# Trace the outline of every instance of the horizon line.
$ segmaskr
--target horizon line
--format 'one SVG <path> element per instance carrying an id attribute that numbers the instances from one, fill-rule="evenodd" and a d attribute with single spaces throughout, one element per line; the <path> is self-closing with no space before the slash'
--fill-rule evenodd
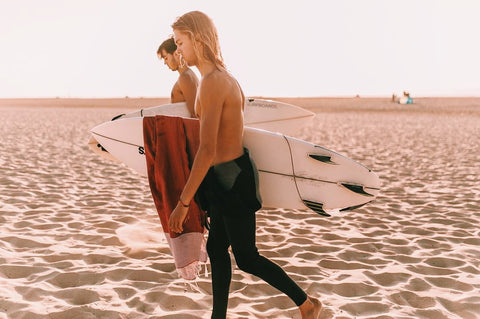
<path id="1" fill-rule="evenodd" d="M 15 100 L 28 99 L 99 99 L 97 100 L 106 99 L 171 99 L 167 96 L 122 96 L 96 97 L 92 96 L 88 97 L 74 96 L 38 96 L 36 97 L 0 97 L 0 100 L 15 99 Z M 244 96 L 247 98 L 255 98 L 260 99 L 277 98 L 286 99 L 290 98 L 299 99 L 305 99 L 338 98 L 391 98 L 393 95 L 363 95 L 358 94 L 354 95 L 340 95 L 306 96 L 269 96 L 254 95 Z M 412 96 L 415 98 L 480 98 L 480 94 L 478 95 L 442 95 L 422 95 Z"/>

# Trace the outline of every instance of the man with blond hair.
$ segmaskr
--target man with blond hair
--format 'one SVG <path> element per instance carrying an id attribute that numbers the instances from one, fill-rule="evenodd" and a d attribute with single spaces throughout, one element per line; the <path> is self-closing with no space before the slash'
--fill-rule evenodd
<path id="1" fill-rule="evenodd" d="M 190 174 L 176 206 L 169 219 L 169 228 L 176 233 L 183 231 L 183 224 L 188 214 L 188 208 L 196 193 L 203 199 L 200 204 L 206 209 L 210 217 L 210 229 L 207 244 L 207 251 L 210 258 L 212 273 L 213 307 L 212 318 L 226 318 L 231 274 L 231 262 L 228 249 L 231 246 L 237 264 L 240 269 L 261 278 L 290 297 L 299 308 L 303 319 L 319 318 L 322 307 L 321 303 L 315 298 L 309 296 L 289 277 L 281 267 L 259 254 L 255 242 L 256 225 L 255 212 L 261 208 L 261 200 L 258 195 L 258 183 L 257 172 L 247 150 L 243 146 L 243 114 L 245 97 L 239 84 L 233 76 L 227 71 L 221 55 L 217 32 L 212 20 L 202 12 L 194 11 L 185 14 L 177 19 L 172 26 L 178 51 L 189 65 L 196 66 L 202 75 L 195 104 L 195 113 L 199 116 L 200 126 L 199 146 Z"/>

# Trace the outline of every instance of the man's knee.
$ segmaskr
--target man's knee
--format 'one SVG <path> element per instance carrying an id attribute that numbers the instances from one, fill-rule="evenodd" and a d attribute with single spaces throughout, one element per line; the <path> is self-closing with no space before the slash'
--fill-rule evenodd
<path id="1" fill-rule="evenodd" d="M 208 240 L 207 243 L 206 248 L 208 255 L 210 259 L 211 260 L 218 256 L 228 254 L 228 245 L 221 245 L 213 240 Z"/>
<path id="2" fill-rule="evenodd" d="M 248 273 L 254 274 L 255 272 L 257 260 L 259 257 L 259 255 L 257 251 L 253 252 L 234 252 L 235 259 L 238 267 L 241 270 Z"/>

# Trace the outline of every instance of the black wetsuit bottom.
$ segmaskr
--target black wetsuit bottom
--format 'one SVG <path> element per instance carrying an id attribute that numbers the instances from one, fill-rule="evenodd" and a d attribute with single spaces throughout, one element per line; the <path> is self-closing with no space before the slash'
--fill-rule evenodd
<path id="1" fill-rule="evenodd" d="M 212 272 L 213 306 L 212 318 L 225 318 L 226 316 L 231 278 L 231 262 L 228 250 L 230 245 L 237 264 L 241 270 L 254 275 L 262 279 L 291 298 L 298 307 L 306 301 L 307 295 L 285 272 L 281 267 L 259 254 L 255 243 L 256 229 L 255 211 L 262 207 L 258 192 L 257 171 L 246 150 L 244 155 L 234 160 L 211 167 L 199 191 L 202 207 L 206 208 L 210 218 L 210 229 L 207 244 L 207 251 L 210 259 Z"/>

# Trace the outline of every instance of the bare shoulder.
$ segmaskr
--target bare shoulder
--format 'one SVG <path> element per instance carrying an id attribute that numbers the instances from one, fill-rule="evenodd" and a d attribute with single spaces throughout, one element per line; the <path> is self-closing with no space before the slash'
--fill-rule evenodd
<path id="1" fill-rule="evenodd" d="M 202 85 L 207 86 L 216 86 L 221 85 L 219 86 L 223 87 L 228 84 L 230 80 L 230 76 L 226 71 L 222 70 L 216 70 L 206 75 L 202 78 Z"/>
<path id="2" fill-rule="evenodd" d="M 178 81 L 182 84 L 186 84 L 191 83 L 197 85 L 199 81 L 195 73 L 190 69 L 189 69 L 179 75 Z"/>
<path id="3" fill-rule="evenodd" d="M 217 70 L 203 77 L 200 86 L 200 91 L 202 96 L 214 94 L 219 98 L 223 98 L 224 100 L 229 96 L 237 94 L 239 89 L 239 85 L 235 79 L 231 74 L 224 70 Z"/>

